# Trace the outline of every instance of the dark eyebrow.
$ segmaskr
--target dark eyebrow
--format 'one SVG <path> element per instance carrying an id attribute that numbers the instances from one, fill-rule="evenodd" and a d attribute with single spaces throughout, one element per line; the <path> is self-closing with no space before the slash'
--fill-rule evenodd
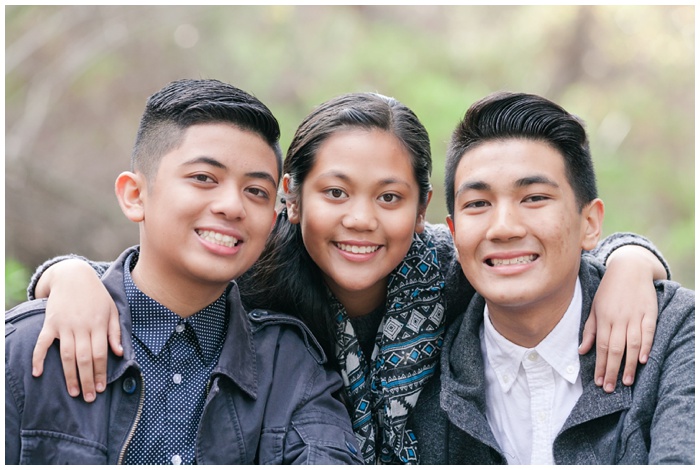
<path id="1" fill-rule="evenodd" d="M 558 184 L 545 176 L 541 175 L 534 175 L 519 179 L 515 183 L 515 187 L 524 187 L 536 184 L 543 184 L 558 188 Z M 461 185 L 456 189 L 455 197 L 459 195 L 460 193 L 468 190 L 483 191 L 487 191 L 491 189 L 491 185 L 483 181 L 467 181 Z"/>
<path id="2" fill-rule="evenodd" d="M 221 162 L 214 158 L 206 156 L 200 156 L 187 161 L 180 165 L 183 166 L 198 164 L 204 164 L 225 170 L 229 168 Z M 246 173 L 246 177 L 257 179 L 261 179 L 269 181 L 274 187 L 277 187 L 278 183 L 270 173 L 262 171 L 255 171 Z"/>
<path id="3" fill-rule="evenodd" d="M 481 181 L 467 181 L 458 187 L 455 193 L 455 197 L 459 195 L 462 192 L 469 190 L 483 191 L 487 191 L 491 189 L 491 186 L 485 182 Z"/>
<path id="4" fill-rule="evenodd" d="M 545 176 L 541 175 L 535 175 L 523 178 L 516 181 L 516 187 L 523 187 L 536 184 L 543 184 L 558 188 L 559 186 L 558 184 Z"/>
<path id="5" fill-rule="evenodd" d="M 206 156 L 200 156 L 187 161 L 182 163 L 181 166 L 184 166 L 198 164 L 205 164 L 213 166 L 222 169 L 227 169 L 226 165 L 222 163 L 214 158 Z"/>
<path id="6" fill-rule="evenodd" d="M 268 181 L 275 187 L 277 187 L 278 183 L 277 182 L 271 174 L 267 172 L 262 171 L 260 172 L 252 172 L 246 173 L 246 176 L 250 178 L 267 180 Z"/>

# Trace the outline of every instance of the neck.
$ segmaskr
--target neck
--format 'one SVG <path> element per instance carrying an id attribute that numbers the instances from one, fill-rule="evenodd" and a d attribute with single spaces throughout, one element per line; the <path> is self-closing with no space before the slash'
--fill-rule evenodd
<path id="1" fill-rule="evenodd" d="M 387 288 L 386 284 L 379 283 L 371 288 L 360 292 L 337 292 L 333 289 L 330 290 L 336 298 L 344 307 L 349 317 L 353 318 L 360 317 L 367 315 L 374 311 L 386 302 Z"/>
<path id="2" fill-rule="evenodd" d="M 535 347 L 550 333 L 563 317 L 570 305 L 574 295 L 575 285 L 566 291 L 549 299 L 545 299 L 534 305 L 522 306 L 505 306 L 486 300 L 489 312 L 489 317 L 496 331 L 514 344 L 527 348 Z"/>
<path id="3" fill-rule="evenodd" d="M 217 300 L 224 293 L 228 283 L 207 284 L 177 277 L 169 273 L 160 273 L 157 268 L 150 268 L 147 258 L 141 254 L 137 263 L 131 273 L 134 283 L 143 293 L 161 304 L 182 318 L 186 318 L 195 314 Z"/>

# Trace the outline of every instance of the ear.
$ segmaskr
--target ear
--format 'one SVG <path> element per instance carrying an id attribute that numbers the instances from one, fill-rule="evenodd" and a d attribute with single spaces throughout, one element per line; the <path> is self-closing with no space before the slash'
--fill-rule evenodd
<path id="1" fill-rule="evenodd" d="M 270 232 L 272 232 L 272 228 L 273 229 L 277 219 L 278 213 L 278 212 L 276 209 L 273 211 L 271 224 L 270 228 Z"/>
<path id="2" fill-rule="evenodd" d="M 447 217 L 446 215 L 446 220 L 447 226 L 448 226 L 454 240 L 455 233 L 454 222 L 451 216 L 449 214 Z"/>
<path id="3" fill-rule="evenodd" d="M 142 173 L 137 174 L 130 172 L 122 172 L 117 178 L 115 184 L 115 191 L 120 207 L 127 218 L 133 222 L 142 222 L 145 216 L 143 196 L 145 196 L 146 190 L 146 184 L 145 177 Z"/>
<path id="4" fill-rule="evenodd" d="M 414 229 L 416 233 L 422 233 L 425 228 L 425 219 L 427 208 L 429 204 L 432 197 L 432 188 L 428 193 L 426 203 L 420 206 L 418 212 L 416 219 L 415 229 Z"/>
<path id="5" fill-rule="evenodd" d="M 451 233 L 453 240 L 453 245 L 458 257 L 459 257 L 459 253 L 456 244 L 454 243 L 455 235 L 455 230 L 454 221 L 450 215 L 446 216 L 446 222 L 449 229 Z"/>
<path id="6" fill-rule="evenodd" d="M 298 224 L 300 221 L 299 206 L 297 198 L 291 200 L 289 197 L 285 197 L 285 202 L 287 210 L 288 220 L 293 224 Z M 285 174 L 282 181 L 284 194 L 287 195 L 291 192 L 289 190 L 291 178 L 289 174 Z"/>
<path id="7" fill-rule="evenodd" d="M 583 208 L 581 212 L 582 221 L 581 238 L 581 247 L 585 250 L 591 250 L 595 248 L 601 236 L 604 216 L 604 205 L 601 199 L 596 198 Z"/>

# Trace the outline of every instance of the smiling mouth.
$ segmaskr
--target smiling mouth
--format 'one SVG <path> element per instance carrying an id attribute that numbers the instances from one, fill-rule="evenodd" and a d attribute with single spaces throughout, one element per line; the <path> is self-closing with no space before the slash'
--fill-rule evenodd
<path id="1" fill-rule="evenodd" d="M 227 235 L 221 233 L 208 230 L 195 230 L 198 235 L 203 239 L 208 242 L 218 245 L 229 247 L 233 247 L 239 245 L 239 240 L 233 236 Z"/>
<path id="2" fill-rule="evenodd" d="M 486 260 L 486 264 L 494 267 L 512 265 L 516 265 L 527 264 L 532 262 L 538 258 L 538 255 L 533 254 L 531 255 L 518 257 L 506 259 L 499 259 L 491 258 Z"/>
<path id="3" fill-rule="evenodd" d="M 377 251 L 380 247 L 379 245 L 365 246 L 352 245 L 341 243 L 335 243 L 335 246 L 341 250 L 349 253 L 358 254 L 367 254 L 372 253 Z"/>

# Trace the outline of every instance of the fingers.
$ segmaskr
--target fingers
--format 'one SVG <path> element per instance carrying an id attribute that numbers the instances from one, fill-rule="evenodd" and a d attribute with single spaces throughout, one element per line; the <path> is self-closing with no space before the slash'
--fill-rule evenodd
<path id="1" fill-rule="evenodd" d="M 625 359 L 625 364 L 622 381 L 625 385 L 630 386 L 634 383 L 634 379 L 635 377 L 641 343 L 641 331 L 638 329 L 634 330 L 632 325 L 630 325 L 627 334 L 627 349 Z"/>
<path id="2" fill-rule="evenodd" d="M 606 392 L 610 393 L 614 391 L 617 381 L 618 373 L 622 363 L 622 358 L 625 350 L 626 332 L 626 328 L 615 328 L 611 331 L 607 346 L 607 356 L 603 386 L 603 388 Z"/>
<path id="3" fill-rule="evenodd" d="M 105 390 L 107 381 L 107 368 L 108 346 L 107 338 L 105 334 L 96 333 L 92 335 L 91 339 L 92 363 L 88 365 L 92 368 L 94 380 L 94 386 L 95 392 L 100 393 Z M 81 372 L 81 384 L 85 395 L 87 383 L 84 381 Z M 84 400 L 89 401 L 86 395 Z"/>
<path id="4" fill-rule="evenodd" d="M 62 363 L 66 385 L 69 395 L 76 398 L 80 393 L 75 360 L 75 347 L 73 335 L 65 335 L 61 337 L 60 346 L 60 355 Z"/>
<path id="5" fill-rule="evenodd" d="M 582 340 L 579 346 L 579 354 L 585 354 L 590 351 L 595 341 L 596 321 L 596 315 L 592 313 L 587 320 L 584 326 L 582 334 Z"/>
<path id="6" fill-rule="evenodd" d="M 41 376 L 43 372 L 43 366 L 46 355 L 49 348 L 53 343 L 54 340 L 57 336 L 56 332 L 52 330 L 48 330 L 45 323 L 38 337 L 37 342 L 33 351 L 32 362 L 32 374 L 35 378 Z"/>
<path id="7" fill-rule="evenodd" d="M 119 356 L 123 356 L 123 348 L 121 342 L 121 330 L 119 322 L 119 315 L 115 305 L 113 303 L 110 310 L 109 324 L 108 327 L 108 338 L 111 350 L 113 351 L 115 355 Z"/>
<path id="8" fill-rule="evenodd" d="M 83 394 L 83 399 L 87 402 L 92 402 L 95 398 L 95 388 L 93 370 L 93 359 L 92 342 L 89 336 L 77 336 L 74 338 L 75 344 L 75 361 L 77 364 L 81 387 Z"/>
<path id="9" fill-rule="evenodd" d="M 654 315 L 645 315 L 642 321 L 642 326 L 641 328 L 642 334 L 639 358 L 640 363 L 646 364 L 652 347 L 656 328 L 656 320 L 658 313 Z"/>

